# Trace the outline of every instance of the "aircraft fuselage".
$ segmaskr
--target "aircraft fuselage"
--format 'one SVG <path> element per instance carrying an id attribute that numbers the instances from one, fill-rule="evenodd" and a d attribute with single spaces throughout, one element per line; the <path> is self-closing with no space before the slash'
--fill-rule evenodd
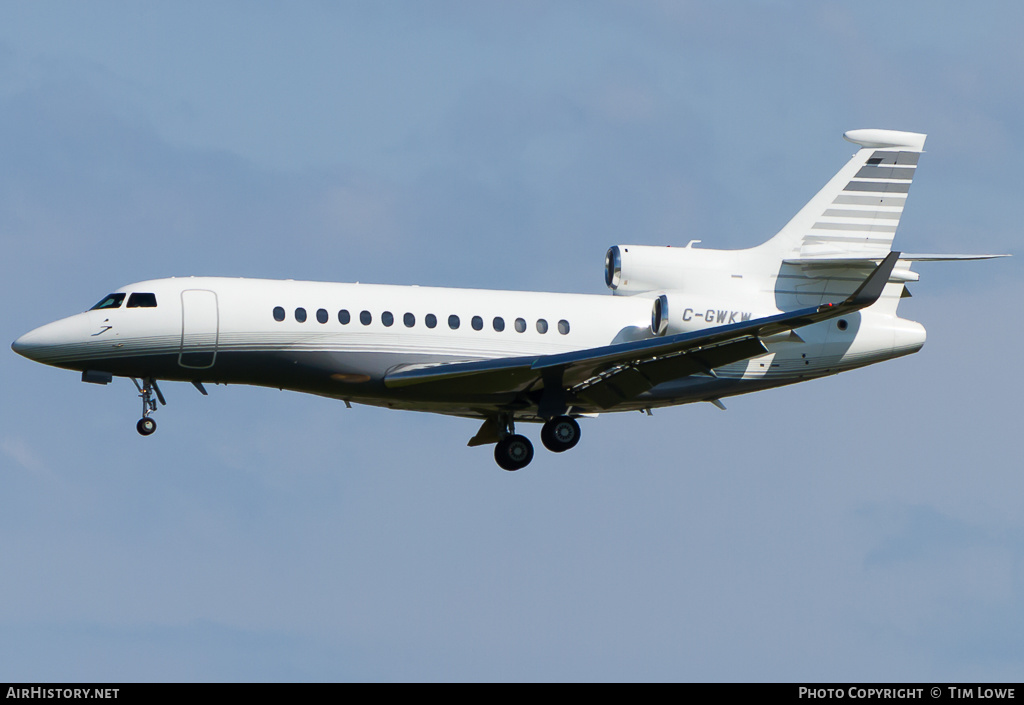
<path id="1" fill-rule="evenodd" d="M 389 371 L 401 366 L 557 354 L 653 337 L 651 297 L 613 296 L 356 284 L 196 277 L 155 280 L 125 286 L 113 294 L 125 294 L 120 305 L 86 311 L 28 332 L 12 345 L 17 352 L 36 361 L 68 369 L 128 377 L 220 384 L 248 384 L 305 392 L 362 403 L 481 417 L 509 403 L 520 389 L 497 395 L 464 387 L 424 394 L 415 388 L 390 389 L 383 382 Z M 802 328 L 799 336 L 780 336 L 763 356 L 657 386 L 619 410 L 654 407 L 742 393 L 826 375 L 917 351 L 925 340 L 921 325 L 868 310 L 840 320 Z M 747 302 L 748 312 L 709 306 L 706 297 L 694 306 L 683 306 L 672 324 L 682 332 L 778 313 L 769 299 Z M 140 294 L 156 305 L 127 307 L 132 295 Z M 538 420 L 525 408 L 518 416 L 524 420 Z"/>

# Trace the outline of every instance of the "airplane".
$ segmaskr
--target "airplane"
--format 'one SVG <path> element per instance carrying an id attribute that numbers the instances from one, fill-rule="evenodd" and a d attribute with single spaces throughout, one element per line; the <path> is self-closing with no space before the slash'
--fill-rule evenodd
<path id="1" fill-rule="evenodd" d="M 516 431 L 516 423 L 540 423 L 542 445 L 557 454 L 573 448 L 582 437 L 578 419 L 608 412 L 635 411 L 705 401 L 724 409 L 723 398 L 814 379 L 914 353 L 927 339 L 923 325 L 896 315 L 908 283 L 918 281 L 912 262 L 984 259 L 1007 255 L 912 255 L 890 250 L 927 137 L 920 133 L 869 129 L 845 132 L 844 138 L 859 147 L 851 159 L 773 238 L 749 249 L 720 250 L 695 247 L 615 245 L 606 252 L 604 280 L 612 295 L 595 295 L 207 277 L 166 278 L 129 284 L 104 297 L 92 309 L 31 330 L 11 344 L 14 352 L 41 363 L 81 372 L 82 382 L 108 384 L 115 376 L 132 378 L 143 404 L 136 431 L 146 437 L 157 429 L 152 414 L 166 402 L 157 380 L 189 382 L 205 396 L 207 384 L 245 384 L 299 391 L 354 403 L 475 418 L 483 422 L 468 445 L 493 444 L 496 463 L 509 472 L 527 466 L 535 455 L 531 441 Z"/>

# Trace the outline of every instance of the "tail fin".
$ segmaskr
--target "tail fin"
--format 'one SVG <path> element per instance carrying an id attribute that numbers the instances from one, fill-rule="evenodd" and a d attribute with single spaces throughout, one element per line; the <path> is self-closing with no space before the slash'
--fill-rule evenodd
<path id="1" fill-rule="evenodd" d="M 772 239 L 760 246 L 780 259 L 826 258 L 830 257 L 883 258 L 890 250 L 927 135 L 917 133 L 870 129 L 849 131 L 843 135 L 845 139 L 861 147 L 848 163 Z"/>

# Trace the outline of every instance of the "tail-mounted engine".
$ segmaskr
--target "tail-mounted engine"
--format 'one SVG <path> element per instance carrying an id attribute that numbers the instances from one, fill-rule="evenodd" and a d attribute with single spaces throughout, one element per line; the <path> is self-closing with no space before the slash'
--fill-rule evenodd
<path id="1" fill-rule="evenodd" d="M 705 249 L 626 245 L 615 245 L 607 251 L 605 262 L 605 283 L 616 295 L 628 295 L 659 290 L 674 290 L 731 287 L 735 282 L 730 281 L 731 274 L 737 271 L 735 252 Z"/>
<path id="2" fill-rule="evenodd" d="M 726 297 L 706 296 L 696 296 L 677 291 L 669 291 L 656 294 L 652 301 L 651 316 L 651 333 L 656 336 L 671 335 L 699 330 L 710 327 L 740 323 L 761 317 L 777 314 L 779 311 L 773 307 L 764 305 L 760 306 L 748 299 L 731 299 Z"/>

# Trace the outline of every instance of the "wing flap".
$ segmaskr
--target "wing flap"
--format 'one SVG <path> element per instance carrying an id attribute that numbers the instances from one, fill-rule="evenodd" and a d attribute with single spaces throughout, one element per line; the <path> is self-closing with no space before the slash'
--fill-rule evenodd
<path id="1" fill-rule="evenodd" d="M 536 357 L 516 357 L 491 360 L 466 361 L 423 365 L 402 365 L 389 371 L 384 380 L 387 388 L 398 388 L 416 386 L 426 392 L 433 388 L 455 396 L 464 396 L 467 392 L 474 395 L 524 391 L 537 381 L 538 375 L 531 367 Z"/>
<path id="2" fill-rule="evenodd" d="M 692 353 L 657 360 L 647 363 L 643 367 L 644 374 L 655 384 L 660 384 L 682 376 L 686 376 L 702 372 L 711 373 L 716 368 L 762 355 L 768 352 L 761 339 L 751 337 L 699 350 Z"/>
<path id="3" fill-rule="evenodd" d="M 712 374 L 715 368 L 765 354 L 767 349 L 759 338 L 748 337 L 735 341 L 674 355 L 638 362 L 621 370 L 613 368 L 572 388 L 571 393 L 605 410 L 632 399 L 662 383 L 699 373 Z"/>

